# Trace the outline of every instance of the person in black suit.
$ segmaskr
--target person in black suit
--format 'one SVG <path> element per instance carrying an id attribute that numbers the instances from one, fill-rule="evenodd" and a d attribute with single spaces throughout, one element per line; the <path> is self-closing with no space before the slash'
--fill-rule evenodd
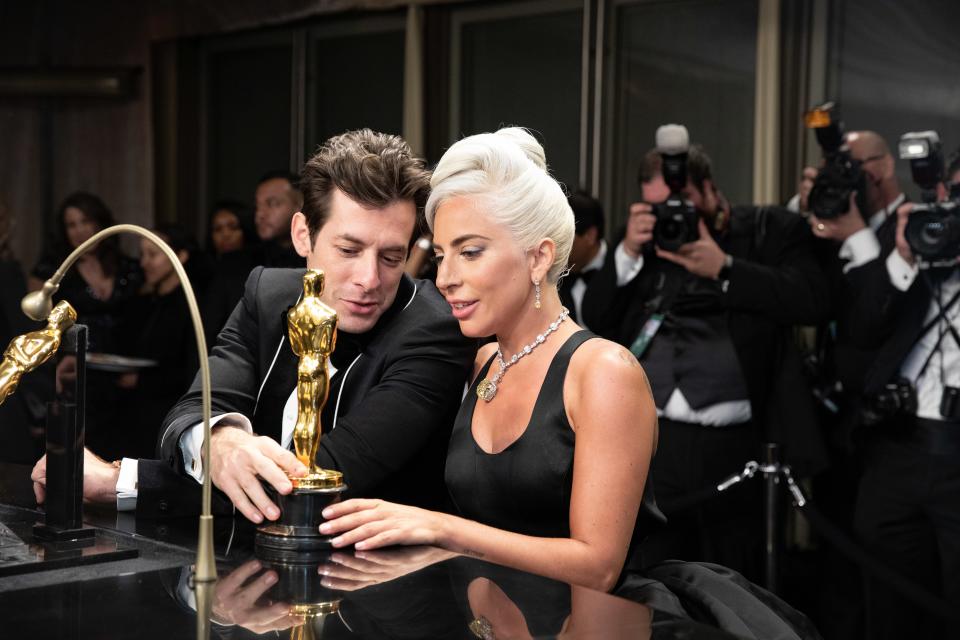
<path id="1" fill-rule="evenodd" d="M 318 465 L 343 472 L 349 496 L 383 496 L 441 509 L 448 503 L 442 477 L 445 446 L 477 345 L 462 335 L 448 305 L 431 282 L 413 280 L 403 273 L 404 261 L 429 189 L 429 172 L 401 138 L 364 129 L 331 138 L 304 167 L 304 210 L 293 215 L 292 240 L 309 267 L 325 270 L 324 301 L 338 312 L 339 330 L 328 402 L 321 417 L 324 433 L 317 456 Z M 245 516 L 257 523 L 280 515 L 262 488 L 261 479 L 283 493 L 292 489 L 287 473 L 307 472 L 288 448 L 296 415 L 296 359 L 287 340 L 286 311 L 296 303 L 302 290 L 302 269 L 256 269 L 250 274 L 243 297 L 219 336 L 210 356 L 215 426 L 211 446 L 213 482 Z M 198 512 L 202 434 L 199 378 L 165 419 L 159 460 L 123 460 L 120 468 L 110 472 L 102 463 L 86 470 L 85 497 L 106 503 L 135 494 L 138 515 L 174 515 Z M 33 477 L 40 484 L 44 474 L 39 463 Z"/>
<path id="2" fill-rule="evenodd" d="M 868 426 L 863 469 L 853 523 L 868 550 L 907 579 L 946 600 L 952 607 L 960 606 L 960 407 L 956 401 L 960 384 L 960 271 L 957 264 L 921 267 L 903 233 L 914 205 L 905 204 L 891 217 L 892 243 L 888 234 L 880 236 L 880 257 L 874 261 L 875 276 L 865 282 L 857 321 L 865 340 L 875 340 L 876 356 L 864 379 Z M 867 591 L 867 633 L 870 638 L 937 637 L 948 635 L 946 623 L 905 599 L 885 584 L 869 581 Z"/>
<path id="3" fill-rule="evenodd" d="M 804 418 L 812 414 L 808 392 L 798 382 L 798 363 L 785 331 L 793 323 L 815 323 L 829 310 L 825 282 L 812 252 L 810 232 L 802 219 L 778 207 L 730 206 L 714 184 L 710 159 L 699 145 L 690 147 L 687 165 L 688 184 L 683 194 L 699 212 L 699 238 L 671 253 L 653 245 L 655 218 L 650 204 L 665 201 L 669 191 L 661 173 L 661 156 L 654 150 L 647 153 L 641 166 L 640 183 L 643 202 L 632 204 L 625 236 L 589 285 L 583 303 L 584 319 L 596 332 L 631 348 L 649 376 L 660 419 L 660 436 L 652 470 L 658 502 L 668 518 L 667 528 L 650 536 L 641 549 L 645 565 L 669 558 L 715 561 L 754 577 L 759 573 L 761 538 L 759 484 L 741 486 L 693 509 L 680 510 L 683 499 L 742 469 L 745 462 L 760 457 L 760 443 L 767 438 L 781 441 L 809 426 Z"/>
<path id="4" fill-rule="evenodd" d="M 583 297 L 591 278 L 598 273 L 606 258 L 607 246 L 605 239 L 605 221 L 603 208 L 599 201 L 581 190 L 567 197 L 575 218 L 575 234 L 569 260 L 569 272 L 560 281 L 558 288 L 562 304 L 570 310 L 572 319 L 579 325 L 589 328 L 583 321 L 582 306 Z"/>

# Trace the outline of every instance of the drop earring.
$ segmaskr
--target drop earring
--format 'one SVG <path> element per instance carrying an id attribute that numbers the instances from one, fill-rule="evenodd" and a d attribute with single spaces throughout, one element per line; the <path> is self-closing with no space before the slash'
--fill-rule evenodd
<path id="1" fill-rule="evenodd" d="M 538 280 L 534 282 L 535 286 L 535 305 L 534 305 L 537 310 L 541 309 L 541 292 L 540 281 Z"/>

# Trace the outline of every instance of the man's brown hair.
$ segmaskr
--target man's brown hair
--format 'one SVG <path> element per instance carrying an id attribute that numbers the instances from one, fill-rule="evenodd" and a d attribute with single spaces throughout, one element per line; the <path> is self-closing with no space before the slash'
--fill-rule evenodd
<path id="1" fill-rule="evenodd" d="M 329 138 L 305 165 L 300 182 L 303 199 L 302 212 L 306 219 L 312 241 L 328 219 L 330 196 L 334 189 L 338 189 L 363 206 L 373 208 L 382 208 L 394 202 L 411 200 L 416 204 L 417 218 L 414 235 L 420 230 L 424 207 L 429 194 L 430 174 L 423 160 L 414 156 L 408 144 L 399 136 L 381 133 L 364 128 Z"/>
<path id="2" fill-rule="evenodd" d="M 689 147 L 687 162 L 687 174 L 690 181 L 702 192 L 705 179 L 713 180 L 712 171 L 712 161 L 701 145 L 695 144 Z M 642 159 L 638 176 L 640 185 L 648 183 L 662 173 L 662 157 L 655 147 L 647 152 Z"/>

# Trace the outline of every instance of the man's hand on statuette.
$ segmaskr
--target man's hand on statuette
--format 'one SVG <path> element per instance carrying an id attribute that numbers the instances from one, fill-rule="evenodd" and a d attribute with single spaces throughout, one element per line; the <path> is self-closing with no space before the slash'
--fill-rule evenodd
<path id="1" fill-rule="evenodd" d="M 281 515 L 278 507 L 269 499 L 260 482 L 261 478 L 270 484 L 281 494 L 289 494 L 293 488 L 288 476 L 302 476 L 307 474 L 308 470 L 291 451 L 285 449 L 270 437 L 253 435 L 237 427 L 216 425 L 211 438 L 211 478 L 214 484 L 230 498 L 236 508 L 252 522 L 261 523 L 264 519 L 275 520 Z"/>

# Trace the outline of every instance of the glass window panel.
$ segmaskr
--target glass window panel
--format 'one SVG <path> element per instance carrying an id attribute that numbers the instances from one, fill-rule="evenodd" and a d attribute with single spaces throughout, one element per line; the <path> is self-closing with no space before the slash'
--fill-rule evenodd
<path id="1" fill-rule="evenodd" d="M 960 4 L 953 0 L 935 0 L 919 3 L 874 2 L 865 0 L 848 0 L 840 7 L 842 28 L 838 55 L 834 58 L 838 67 L 836 97 L 840 103 L 843 118 L 848 129 L 867 129 L 876 131 L 886 139 L 896 158 L 898 138 L 905 132 L 934 129 L 939 132 L 946 156 L 960 147 L 960 47 L 957 36 L 957 27 L 960 23 Z M 901 186 L 913 199 L 919 199 L 919 190 L 913 185 L 908 161 L 897 161 L 897 171 Z"/>
<path id="2" fill-rule="evenodd" d="M 362 33 L 316 39 L 311 44 L 311 58 L 307 80 L 310 87 L 307 110 L 308 129 L 306 151 L 309 155 L 329 137 L 349 130 L 367 127 L 381 132 L 403 135 L 403 98 L 405 33 L 402 29 L 373 33 Z"/>
<path id="3" fill-rule="evenodd" d="M 237 198 L 252 203 L 256 182 L 265 171 L 288 168 L 290 161 L 292 48 L 287 45 L 212 52 L 208 59 L 207 87 L 208 105 L 207 121 L 209 146 L 208 204 L 223 198 Z"/>
<path id="4" fill-rule="evenodd" d="M 607 159 L 604 177 L 612 208 L 608 213 L 613 231 L 624 222 L 628 204 L 639 199 L 638 170 L 643 155 L 653 146 L 656 127 L 669 122 L 687 125 L 692 142 L 703 144 L 712 159 L 716 183 L 733 203 L 748 203 L 752 197 L 753 143 L 757 9 L 756 0 L 728 0 L 724 2 L 687 0 L 675 2 L 647 2 L 620 6 L 615 13 L 615 39 L 616 63 L 612 70 L 613 121 L 606 124 Z"/>
<path id="5" fill-rule="evenodd" d="M 577 188 L 580 147 L 580 116 L 582 11 L 574 10 L 465 23 L 461 32 L 460 101 L 460 123 L 453 123 L 460 136 L 492 131 L 506 125 L 519 125 L 532 129 L 544 146 L 548 163 L 554 176 L 572 191 Z"/>

